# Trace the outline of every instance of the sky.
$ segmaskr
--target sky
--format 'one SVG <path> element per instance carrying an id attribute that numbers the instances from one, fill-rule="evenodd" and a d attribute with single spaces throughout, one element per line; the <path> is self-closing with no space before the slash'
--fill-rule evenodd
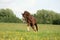
<path id="1" fill-rule="evenodd" d="M 14 13 L 17 17 L 22 18 L 22 15 L 21 14 L 26 10 L 30 12 L 32 14 L 37 12 L 37 10 L 45 9 L 48 10 L 52 10 L 56 12 L 60 13 L 60 0 L 0 0 L 0 9 L 5 8 L 3 9 L 7 8 L 12 9 Z"/>

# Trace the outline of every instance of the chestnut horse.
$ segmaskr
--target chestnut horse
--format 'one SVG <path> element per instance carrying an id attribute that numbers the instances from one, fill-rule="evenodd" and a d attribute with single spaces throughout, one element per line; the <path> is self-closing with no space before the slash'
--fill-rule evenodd
<path id="1" fill-rule="evenodd" d="M 22 15 L 27 23 L 28 27 L 27 28 L 29 32 L 29 26 L 31 26 L 34 31 L 38 31 L 38 28 L 36 20 L 28 11 L 24 11 L 24 13 Z"/>

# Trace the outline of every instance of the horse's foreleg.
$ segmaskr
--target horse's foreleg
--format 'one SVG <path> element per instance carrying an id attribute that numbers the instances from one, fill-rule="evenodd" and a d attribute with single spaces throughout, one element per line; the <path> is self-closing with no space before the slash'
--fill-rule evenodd
<path id="1" fill-rule="evenodd" d="M 27 31 L 30 31 L 29 25 L 27 28 Z"/>
<path id="2" fill-rule="evenodd" d="M 28 22 L 27 27 L 28 25 L 27 30 L 28 31 L 30 31 L 29 24 Z"/>

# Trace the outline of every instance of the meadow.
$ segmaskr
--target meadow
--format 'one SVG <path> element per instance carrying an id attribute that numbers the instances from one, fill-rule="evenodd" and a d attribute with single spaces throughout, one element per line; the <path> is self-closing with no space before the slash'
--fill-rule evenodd
<path id="1" fill-rule="evenodd" d="M 27 30 L 27 25 L 26 24 L 16 23 L 0 23 L 0 40 L 60 40 L 60 25 L 56 25 L 48 24 L 38 24 L 39 30 L 38 32 L 34 32 L 31 27 L 29 33 Z"/>

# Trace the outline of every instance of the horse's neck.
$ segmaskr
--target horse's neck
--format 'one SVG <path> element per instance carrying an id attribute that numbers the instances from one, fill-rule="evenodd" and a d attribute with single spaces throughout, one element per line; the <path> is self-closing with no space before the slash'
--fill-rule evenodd
<path id="1" fill-rule="evenodd" d="M 28 16 L 27 19 L 27 20 L 31 22 L 32 16 Z"/>
<path id="2" fill-rule="evenodd" d="M 32 17 L 31 16 L 27 16 L 27 19 L 31 19 Z"/>

